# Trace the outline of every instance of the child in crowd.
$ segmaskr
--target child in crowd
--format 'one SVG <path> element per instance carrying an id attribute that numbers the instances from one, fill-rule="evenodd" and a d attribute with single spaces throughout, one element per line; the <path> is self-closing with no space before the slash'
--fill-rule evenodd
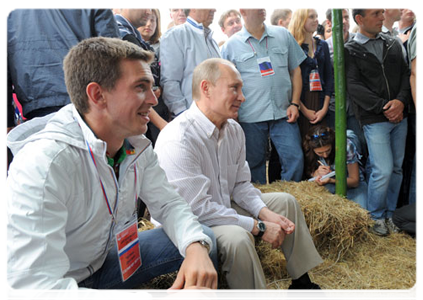
<path id="1" fill-rule="evenodd" d="M 312 177 L 318 184 L 326 187 L 331 193 L 335 193 L 335 178 L 330 176 L 323 178 L 323 176 L 328 174 L 335 170 L 335 132 L 329 127 L 318 125 L 311 128 L 305 136 L 303 140 L 303 145 L 305 160 L 305 174 L 308 178 Z M 347 132 L 347 198 L 357 203 L 365 209 L 367 209 L 367 185 L 363 173 L 360 168 L 360 156 L 359 151 L 360 147 L 356 136 L 350 129 Z"/>

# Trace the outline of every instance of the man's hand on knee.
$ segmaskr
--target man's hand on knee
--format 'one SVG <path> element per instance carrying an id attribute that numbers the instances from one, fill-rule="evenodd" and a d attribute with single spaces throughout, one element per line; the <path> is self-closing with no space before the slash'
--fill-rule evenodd
<path id="1" fill-rule="evenodd" d="M 282 244 L 286 235 L 284 231 L 278 224 L 270 222 L 264 221 L 262 222 L 266 224 L 266 229 L 262 237 L 262 240 L 271 244 L 273 249 L 279 248 Z"/>
<path id="2" fill-rule="evenodd" d="M 186 248 L 186 256 L 177 275 L 177 277 L 174 283 L 170 289 L 204 288 L 217 289 L 217 273 L 210 258 L 207 249 L 203 247 L 200 243 L 193 243 Z"/>
<path id="3" fill-rule="evenodd" d="M 259 217 L 260 220 L 269 222 L 277 224 L 281 227 L 285 234 L 291 234 L 295 229 L 295 224 L 287 218 L 272 211 L 266 207 L 260 210 Z"/>

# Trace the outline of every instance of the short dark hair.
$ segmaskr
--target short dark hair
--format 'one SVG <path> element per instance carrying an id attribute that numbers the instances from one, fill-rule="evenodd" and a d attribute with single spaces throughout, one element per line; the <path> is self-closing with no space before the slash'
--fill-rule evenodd
<path id="1" fill-rule="evenodd" d="M 323 24 L 318 24 L 316 32 L 318 35 L 324 36 L 325 29 Z"/>
<path id="2" fill-rule="evenodd" d="M 70 49 L 64 60 L 63 66 L 67 90 L 71 100 L 80 114 L 84 115 L 89 112 L 89 106 L 88 97 L 86 93 L 86 88 L 89 83 L 94 82 L 98 83 L 104 88 L 108 90 L 112 90 L 116 82 L 121 76 L 120 63 L 123 59 L 137 60 L 141 60 L 147 63 L 151 62 L 153 58 L 152 52 L 146 51 L 134 44 L 117 38 L 99 37 L 85 39 Z"/>
<path id="3" fill-rule="evenodd" d="M 271 24 L 273 25 L 277 25 L 278 21 L 281 19 L 285 21 L 289 15 L 290 14 L 292 14 L 292 10 L 290 9 L 275 9 L 272 14 L 271 17 Z"/>
<path id="4" fill-rule="evenodd" d="M 356 24 L 358 25 L 357 21 L 356 20 L 356 16 L 359 15 L 363 16 L 364 18 L 365 14 L 365 11 L 367 10 L 363 9 L 352 9 L 352 16 Z"/>
<path id="5" fill-rule="evenodd" d="M 326 12 L 326 19 L 330 21 L 332 21 L 332 9 L 328 9 Z"/>
<path id="6" fill-rule="evenodd" d="M 326 12 L 326 19 L 332 22 L 332 9 L 328 9 Z M 342 11 L 347 10 L 345 11 L 349 12 L 349 9 L 343 8 Z"/>
<path id="7" fill-rule="evenodd" d="M 220 27 L 224 28 L 224 22 L 225 22 L 227 18 L 229 18 L 231 14 L 237 15 L 240 19 L 241 17 L 241 16 L 240 12 L 234 9 L 230 9 L 230 10 L 225 11 L 221 16 L 218 23 Z"/>

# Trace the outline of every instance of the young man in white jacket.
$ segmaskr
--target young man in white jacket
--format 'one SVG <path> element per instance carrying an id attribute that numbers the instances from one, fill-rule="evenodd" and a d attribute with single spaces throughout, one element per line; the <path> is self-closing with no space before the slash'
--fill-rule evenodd
<path id="1" fill-rule="evenodd" d="M 148 64 L 153 56 L 133 44 L 112 38 L 92 38 L 83 41 L 70 50 L 64 61 L 65 80 L 72 103 L 52 115 L 30 121 L 19 126 L 8 135 L 8 144 L 15 156 L 10 168 L 7 180 L 8 226 L 8 282 L 14 288 L 43 289 L 68 289 L 82 287 L 105 289 L 133 288 L 157 276 L 180 269 L 172 288 L 217 287 L 217 274 L 208 253 L 217 261 L 211 230 L 201 226 L 187 204 L 168 183 L 165 175 L 159 166 L 149 140 L 142 135 L 147 129 L 149 111 L 157 102 L 152 90 L 153 78 Z M 152 216 L 163 224 L 163 228 L 138 233 L 136 208 L 139 196 L 147 204 Z"/>

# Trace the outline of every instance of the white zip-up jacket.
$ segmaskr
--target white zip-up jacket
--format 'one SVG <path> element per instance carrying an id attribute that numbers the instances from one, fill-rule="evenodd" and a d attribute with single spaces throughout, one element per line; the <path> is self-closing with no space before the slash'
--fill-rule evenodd
<path id="1" fill-rule="evenodd" d="M 9 133 L 7 144 L 14 154 L 14 159 L 10 166 L 6 186 L 8 218 L 7 233 L 8 266 L 7 270 L 9 284 L 14 288 L 48 289 L 55 288 L 78 288 L 77 283 L 88 277 L 101 267 L 110 248 L 115 246 L 114 235 L 122 226 L 131 219 L 136 209 L 136 196 L 140 197 L 147 205 L 152 216 L 162 224 L 166 233 L 184 257 L 186 247 L 195 241 L 204 240 L 211 244 L 211 240 L 204 234 L 200 225 L 185 200 L 170 186 L 153 150 L 150 141 L 142 135 L 128 138 L 136 153 L 127 156 L 120 166 L 120 174 L 118 182 L 106 158 L 106 143 L 96 137 L 80 116 L 71 103 L 56 113 L 42 118 L 37 118 L 18 126 Z M 118 203 L 115 210 L 116 226 L 112 226 L 112 216 L 109 212 L 101 186 L 100 178 L 103 184 L 112 209 Z M 91 147 L 96 164 L 95 166 L 87 145 Z"/>

